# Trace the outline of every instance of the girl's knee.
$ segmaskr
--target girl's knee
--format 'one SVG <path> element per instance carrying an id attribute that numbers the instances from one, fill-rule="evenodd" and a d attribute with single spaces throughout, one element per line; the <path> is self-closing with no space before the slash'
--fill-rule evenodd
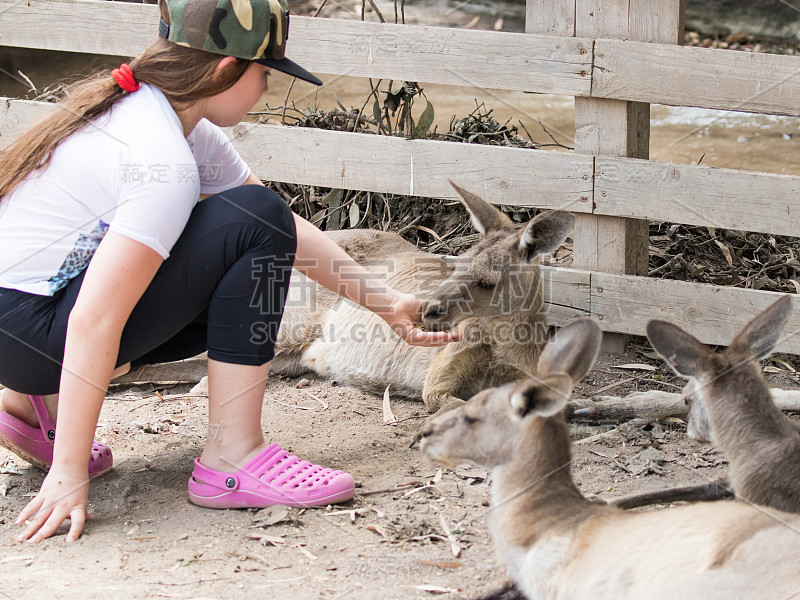
<path id="1" fill-rule="evenodd" d="M 270 239 L 272 243 L 287 253 L 294 254 L 296 247 L 296 233 L 293 212 L 279 195 L 268 188 L 258 185 L 244 185 L 225 192 L 219 195 L 226 205 L 235 212 L 237 221 L 245 220 L 251 222 Z"/>

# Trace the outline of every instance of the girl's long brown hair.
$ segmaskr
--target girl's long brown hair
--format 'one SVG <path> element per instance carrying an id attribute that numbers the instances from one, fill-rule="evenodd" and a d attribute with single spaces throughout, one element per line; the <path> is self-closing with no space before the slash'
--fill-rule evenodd
<path id="1" fill-rule="evenodd" d="M 128 94 L 119 87 L 109 71 L 90 77 L 73 86 L 49 115 L 0 152 L 0 202 L 12 192 L 31 173 L 48 165 L 57 146 L 93 119 L 107 112 L 115 103 Z M 196 101 L 225 91 L 235 83 L 250 65 L 249 61 L 238 59 L 215 74 L 215 68 L 224 57 L 219 55 L 178 45 L 160 38 L 129 63 L 137 82 L 150 84 L 160 89 L 175 108 L 184 108 Z M 162 19 L 169 20 L 162 2 Z"/>

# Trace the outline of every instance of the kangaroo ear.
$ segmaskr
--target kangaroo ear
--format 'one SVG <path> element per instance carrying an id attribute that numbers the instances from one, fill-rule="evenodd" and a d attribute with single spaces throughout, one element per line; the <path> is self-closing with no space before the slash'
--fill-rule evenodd
<path id="1" fill-rule="evenodd" d="M 565 373 L 570 377 L 573 383 L 580 381 L 588 373 L 595 361 L 599 350 L 602 337 L 602 332 L 597 322 L 590 318 L 584 318 L 573 321 L 558 331 L 542 352 L 537 367 L 537 373 L 543 377 L 557 373 Z"/>
<path id="2" fill-rule="evenodd" d="M 450 180 L 447 180 L 459 195 L 469 214 L 476 230 L 482 235 L 491 231 L 514 228 L 513 222 L 499 210 L 495 207 L 474 194 L 463 189 Z"/>
<path id="3" fill-rule="evenodd" d="M 564 373 L 546 376 L 540 379 L 534 378 L 527 379 L 519 383 L 512 392 L 510 400 L 511 406 L 515 413 L 521 418 L 532 417 L 549 417 L 560 413 L 566 405 L 572 390 L 572 379 Z"/>
<path id="4" fill-rule="evenodd" d="M 760 360 L 766 358 L 773 350 L 787 321 L 791 315 L 792 301 L 790 295 L 785 295 L 757 316 L 738 334 L 729 347 L 728 351 L 736 353 L 744 353 L 754 360 Z"/>
<path id="5" fill-rule="evenodd" d="M 526 259 L 530 261 L 540 255 L 554 252 L 564 240 L 572 229 L 574 224 L 574 215 L 565 211 L 555 210 L 542 213 L 536 216 L 522 231 L 519 243 L 519 247 Z"/>
<path id="6" fill-rule="evenodd" d="M 665 321 L 650 320 L 646 328 L 647 337 L 654 348 L 661 356 L 678 374 L 688 377 L 693 377 L 702 373 L 706 362 L 713 353 L 711 349 L 676 325 Z"/>

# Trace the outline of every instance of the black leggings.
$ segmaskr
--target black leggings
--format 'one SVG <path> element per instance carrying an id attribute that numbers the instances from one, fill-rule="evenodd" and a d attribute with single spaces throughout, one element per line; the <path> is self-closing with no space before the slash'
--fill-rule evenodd
<path id="1" fill-rule="evenodd" d="M 275 193 L 261 186 L 247 185 L 208 198 L 196 206 L 181 236 L 132 312 L 123 331 L 117 363 L 151 364 L 188 358 L 207 350 L 209 358 L 222 362 L 246 365 L 262 365 L 272 359 L 296 250 L 296 233 L 292 212 Z M 0 383 L 15 391 L 38 395 L 58 393 L 68 318 L 82 285 L 85 271 L 52 297 L 36 295 L 0 287 Z"/>

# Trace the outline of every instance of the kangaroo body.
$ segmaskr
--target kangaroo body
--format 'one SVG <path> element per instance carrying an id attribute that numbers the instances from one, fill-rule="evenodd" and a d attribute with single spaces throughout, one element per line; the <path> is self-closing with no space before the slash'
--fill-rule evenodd
<path id="1" fill-rule="evenodd" d="M 547 336 L 539 261 L 540 254 L 555 250 L 571 229 L 574 217 L 560 210 L 541 214 L 520 230 L 496 208 L 456 186 L 482 235 L 478 243 L 462 256 L 449 260 L 425 253 L 393 233 L 364 230 L 327 232 L 349 255 L 395 289 L 424 299 L 423 324 L 430 329 L 461 332 L 462 340 L 435 348 L 411 346 L 402 341 L 381 318 L 307 279 L 297 272 L 293 273 L 271 370 L 278 374 L 296 376 L 308 371 L 379 394 L 389 385 L 393 394 L 423 400 L 432 413 L 449 404 L 460 402 L 484 388 L 535 373 L 536 361 Z"/>
<path id="2" fill-rule="evenodd" d="M 450 467 L 465 462 L 492 469 L 492 507 L 489 512 L 490 528 L 497 551 L 520 590 L 531 600 L 726 600 L 737 598 L 760 600 L 790 597 L 800 591 L 800 535 L 800 516 L 737 502 L 709 502 L 650 512 L 629 512 L 584 498 L 572 479 L 569 428 L 562 414 L 574 383 L 582 379 L 593 365 L 600 343 L 600 327 L 589 319 L 580 319 L 563 328 L 541 354 L 536 379 L 524 379 L 479 393 L 462 406 L 432 418 L 423 428 L 421 450 L 431 459 Z"/>
<path id="3" fill-rule="evenodd" d="M 790 296 L 784 296 L 752 320 L 722 353 L 717 353 L 677 326 L 663 321 L 650 321 L 647 328 L 649 338 L 654 347 L 679 374 L 690 379 L 684 391 L 689 407 L 688 435 L 697 440 L 717 444 L 730 463 L 729 478 L 737 496 L 748 501 L 786 511 L 800 513 L 800 427 L 774 404 L 758 361 L 771 353 L 791 312 L 792 302 Z"/>

